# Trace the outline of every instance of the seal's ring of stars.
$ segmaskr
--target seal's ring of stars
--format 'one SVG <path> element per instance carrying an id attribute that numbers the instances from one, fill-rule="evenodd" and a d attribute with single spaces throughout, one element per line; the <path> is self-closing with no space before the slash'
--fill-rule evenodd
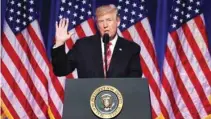
<path id="1" fill-rule="evenodd" d="M 101 118 L 107 119 L 112 118 L 116 116 L 121 112 L 123 105 L 123 99 L 122 95 L 119 90 L 112 86 L 105 85 L 95 89 L 95 90 L 92 94 L 90 100 L 90 105 L 92 110 L 95 115 Z"/>

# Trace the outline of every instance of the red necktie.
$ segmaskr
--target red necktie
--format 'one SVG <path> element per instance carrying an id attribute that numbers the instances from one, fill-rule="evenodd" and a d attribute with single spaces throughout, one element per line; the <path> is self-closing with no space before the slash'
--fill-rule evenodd
<path id="1" fill-rule="evenodd" d="M 106 49 L 108 50 L 106 51 L 106 59 L 107 59 L 107 71 L 108 71 L 110 64 L 112 53 L 111 53 L 111 45 L 113 44 L 109 42 L 107 45 L 107 46 L 106 46 L 107 48 Z M 106 75 L 106 70 L 105 70 L 105 59 L 104 59 L 104 73 Z M 105 58 L 105 57 L 104 58 Z"/>

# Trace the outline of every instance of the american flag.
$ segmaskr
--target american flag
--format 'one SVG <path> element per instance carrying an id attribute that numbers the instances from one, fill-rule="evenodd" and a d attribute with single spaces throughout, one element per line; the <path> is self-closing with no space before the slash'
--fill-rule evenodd
<path id="1" fill-rule="evenodd" d="M 118 8 L 121 21 L 118 32 L 119 35 L 128 39 L 128 40 L 132 40 L 141 46 L 141 50 L 140 54 L 142 67 L 144 76 L 147 77 L 149 82 L 152 106 L 152 114 L 154 118 L 161 116 L 161 112 L 159 104 L 160 100 L 159 101 L 160 89 L 160 79 L 158 71 L 157 63 L 156 58 L 155 48 L 153 40 L 149 22 L 147 16 L 146 0 L 118 0 L 116 3 L 117 8 Z M 67 50 L 72 47 L 76 40 L 80 38 L 92 35 L 96 33 L 96 29 L 93 17 L 94 17 L 94 13 L 92 9 L 93 5 L 92 0 L 62 0 L 61 2 L 57 20 L 64 18 L 69 18 L 70 23 L 69 25 L 69 29 L 71 32 L 75 32 L 75 35 L 71 37 L 71 39 L 66 42 Z M 73 77 L 77 78 L 76 73 L 73 73 Z"/>
<path id="2" fill-rule="evenodd" d="M 36 6 L 38 1 L 32 0 L 8 0 L 7 5 L 4 24 L 3 28 L 1 44 L 1 109 L 8 118 L 23 119 L 30 119 L 34 118 L 44 119 L 49 118 L 48 112 L 51 112 L 49 106 L 54 108 L 54 103 L 51 103 L 51 95 L 49 98 L 48 91 L 52 86 L 51 80 L 58 80 L 52 73 L 51 66 L 46 54 L 42 37 L 37 19 L 38 17 Z M 58 82 L 57 87 L 61 86 Z"/>
<path id="3" fill-rule="evenodd" d="M 160 79 L 158 71 L 158 64 L 157 64 L 155 48 L 150 27 L 149 21 L 147 15 L 146 1 L 144 0 L 118 0 L 118 4 L 117 7 L 119 11 L 121 20 L 121 23 L 119 27 L 119 31 L 118 34 L 129 40 L 132 40 L 141 46 L 140 59 L 141 57 L 141 64 L 144 76 L 148 79 L 149 85 L 150 94 L 152 110 L 152 116 L 153 118 L 162 117 L 162 114 L 160 108 L 160 102 L 161 104 L 160 97 Z"/>
<path id="4" fill-rule="evenodd" d="M 163 89 L 161 92 L 161 99 L 167 112 L 163 112 L 164 117 L 172 119 L 195 119 L 210 118 L 211 110 L 211 104 L 209 101 L 211 94 L 211 75 L 211 58 L 208 49 L 208 41 L 205 29 L 204 19 L 201 8 L 202 4 L 200 0 L 174 0 L 171 9 L 169 29 L 167 43 L 163 68 L 163 74 L 162 81 Z"/>

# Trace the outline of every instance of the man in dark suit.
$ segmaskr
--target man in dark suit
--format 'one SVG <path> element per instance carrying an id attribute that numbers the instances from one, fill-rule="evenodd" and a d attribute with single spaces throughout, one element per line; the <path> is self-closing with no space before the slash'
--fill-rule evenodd
<path id="1" fill-rule="evenodd" d="M 77 69 L 79 79 L 80 78 L 91 78 L 108 77 L 106 78 L 113 77 L 141 77 L 142 73 L 139 54 L 140 52 L 140 46 L 135 43 L 122 38 L 117 35 L 117 29 L 120 24 L 120 19 L 118 15 L 117 8 L 113 5 L 104 5 L 96 9 L 96 24 L 99 31 L 99 34 L 77 40 L 75 44 L 66 55 L 65 51 L 65 47 L 64 43 L 73 33 L 67 32 L 68 24 L 69 23 L 68 19 L 61 19 L 59 23 L 56 23 L 56 41 L 54 46 L 52 50 L 52 60 L 53 68 L 55 75 L 59 76 L 63 76 L 68 74 Z M 107 45 L 106 56 L 104 56 L 104 48 L 103 37 L 106 33 L 109 35 L 109 42 Z M 105 60 L 108 62 L 106 66 Z"/>

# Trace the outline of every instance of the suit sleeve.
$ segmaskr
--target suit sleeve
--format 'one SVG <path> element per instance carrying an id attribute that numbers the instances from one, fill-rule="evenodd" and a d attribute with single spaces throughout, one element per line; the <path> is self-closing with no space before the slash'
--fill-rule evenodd
<path id="1" fill-rule="evenodd" d="M 133 54 L 130 60 L 129 67 L 129 75 L 127 76 L 132 77 L 142 77 L 142 71 L 140 61 L 140 46 L 139 46 L 136 44 L 137 45 L 133 45 L 135 46 L 133 52 Z"/>
<path id="2" fill-rule="evenodd" d="M 76 44 L 75 44 L 72 49 L 71 48 L 67 54 L 65 52 L 65 45 L 59 46 L 61 47 L 53 48 L 52 47 L 51 55 L 52 59 L 53 71 L 56 76 L 64 76 L 72 72 L 73 72 L 77 65 L 77 58 L 76 53 L 77 55 L 76 51 L 77 52 Z"/>

